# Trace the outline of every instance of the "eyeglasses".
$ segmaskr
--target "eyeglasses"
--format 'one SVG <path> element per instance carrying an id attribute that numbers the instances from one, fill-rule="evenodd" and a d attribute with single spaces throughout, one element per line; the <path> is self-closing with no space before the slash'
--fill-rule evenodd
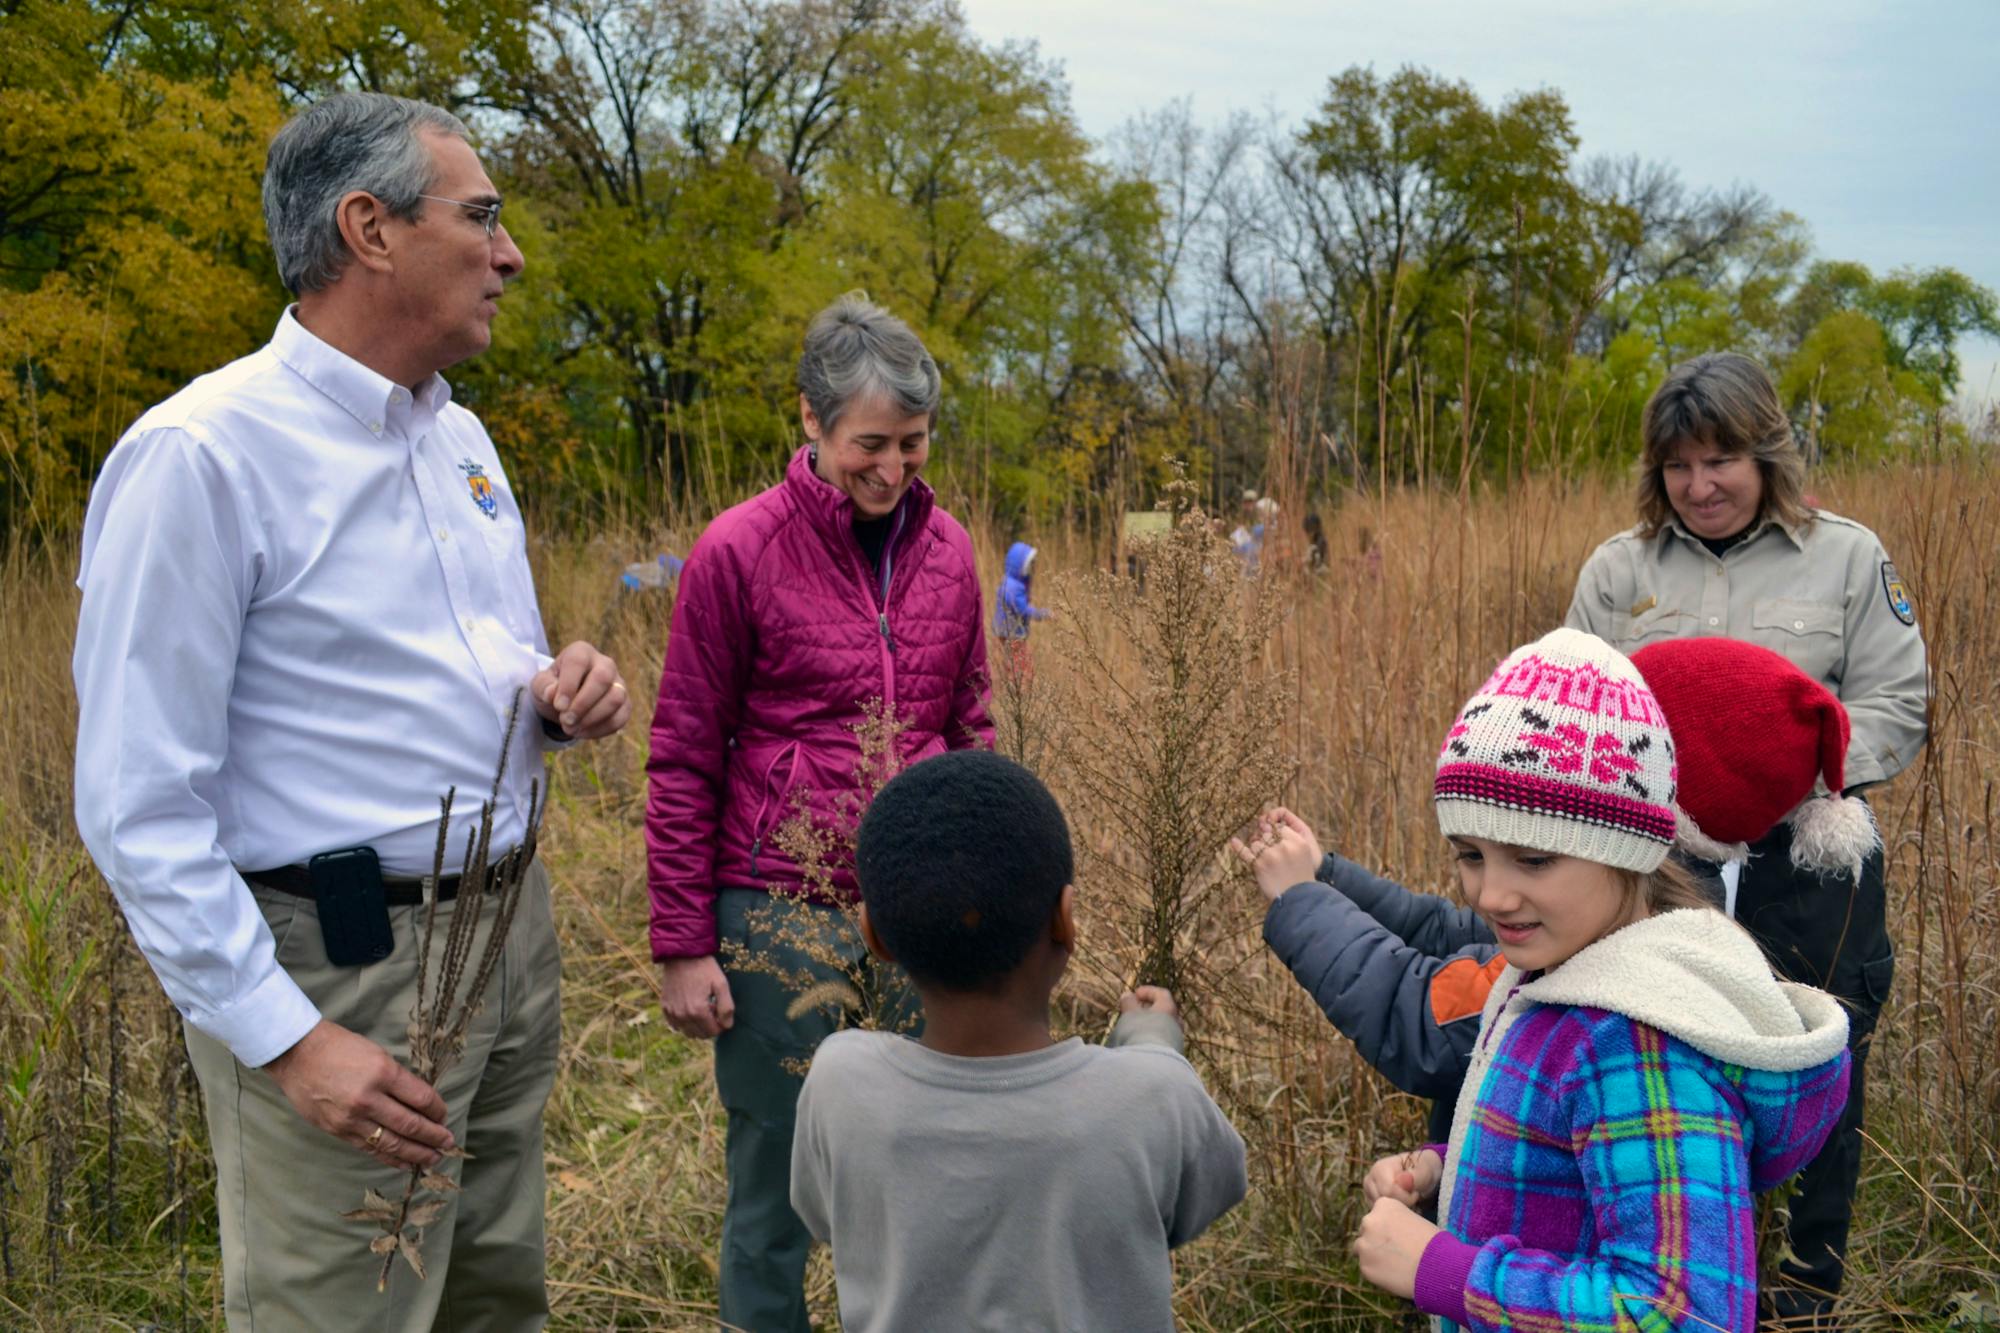
<path id="1" fill-rule="evenodd" d="M 487 204 L 479 204 L 420 193 L 417 197 L 428 200 L 453 204 L 477 214 L 487 236 L 490 240 L 494 235 L 499 223 L 502 204 L 498 202 Z"/>

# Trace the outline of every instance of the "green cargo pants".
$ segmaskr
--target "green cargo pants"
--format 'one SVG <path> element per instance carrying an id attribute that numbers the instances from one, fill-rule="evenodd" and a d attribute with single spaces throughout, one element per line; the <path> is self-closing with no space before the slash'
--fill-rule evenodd
<path id="1" fill-rule="evenodd" d="M 441 1166 L 462 1188 L 423 1239 L 427 1278 L 420 1281 L 399 1258 L 385 1293 L 375 1291 L 380 1261 L 367 1251 L 375 1228 L 338 1216 L 361 1205 L 365 1188 L 400 1200 L 406 1178 L 305 1122 L 266 1073 L 244 1067 L 221 1045 L 188 1027 L 186 1041 L 204 1096 L 216 1166 L 226 1320 L 231 1333 L 362 1330 L 378 1333 L 536 1329 L 546 1322 L 542 1112 L 554 1081 L 560 1042 L 560 967 L 546 872 L 538 862 L 529 871 L 504 953 L 469 1029 L 465 1053 L 440 1082 L 450 1129 L 470 1156 Z M 390 909 L 395 948 L 388 960 L 361 968 L 328 964 L 314 902 L 252 885 L 277 944 L 278 961 L 330 1020 L 378 1041 L 405 1064 L 423 917 L 418 906 Z M 453 904 L 442 904 L 432 948 L 440 950 Z M 495 904 L 487 905 L 474 958 L 492 926 Z"/>
<path id="2" fill-rule="evenodd" d="M 796 1106 L 803 1077 L 786 1069 L 786 1061 L 802 1062 L 837 1025 L 824 1009 L 814 1009 L 795 1019 L 786 1016 L 796 994 L 771 975 L 742 970 L 725 952 L 723 960 L 735 1008 L 734 1024 L 715 1042 L 718 1093 L 728 1115 L 726 1150 L 728 1190 L 723 1223 L 719 1312 L 723 1325 L 753 1333 L 809 1333 L 803 1278 L 811 1238 L 789 1203 L 789 1181 Z M 824 980 L 835 973 L 772 935 L 771 928 L 782 913 L 791 931 L 813 931 L 837 957 L 857 961 L 865 955 L 863 944 L 834 908 L 778 899 L 756 889 L 723 889 L 717 899 L 719 937 L 785 969 L 806 969 Z M 915 996 L 907 993 L 901 1002 L 914 1010 Z"/>

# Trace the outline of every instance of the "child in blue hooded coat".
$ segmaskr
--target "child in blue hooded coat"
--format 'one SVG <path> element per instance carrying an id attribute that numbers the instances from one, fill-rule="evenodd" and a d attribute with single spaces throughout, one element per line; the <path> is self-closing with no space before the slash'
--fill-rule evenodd
<path id="1" fill-rule="evenodd" d="M 1049 614 L 1045 609 L 1034 606 L 1031 601 L 1032 567 L 1037 551 L 1030 543 L 1016 541 L 1010 548 L 1006 557 L 1005 574 L 998 593 L 992 620 L 993 632 L 1001 640 L 1026 640 L 1031 622 L 1046 619 Z"/>

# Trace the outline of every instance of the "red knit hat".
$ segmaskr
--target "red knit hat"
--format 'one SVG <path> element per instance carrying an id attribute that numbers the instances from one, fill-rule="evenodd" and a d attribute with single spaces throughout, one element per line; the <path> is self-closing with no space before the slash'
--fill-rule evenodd
<path id="1" fill-rule="evenodd" d="M 1704 859 L 1723 861 L 1746 855 L 1748 846 L 1783 821 L 1793 826 L 1793 862 L 1816 871 L 1847 870 L 1858 878 L 1862 859 L 1881 842 L 1867 804 L 1841 795 L 1851 725 L 1842 703 L 1780 654 L 1750 643 L 1719 637 L 1673 639 L 1637 650 L 1631 657 L 1666 716 L 1679 757 L 1677 845 Z M 1822 778 L 1829 794 L 1814 798 L 1815 780 Z"/>

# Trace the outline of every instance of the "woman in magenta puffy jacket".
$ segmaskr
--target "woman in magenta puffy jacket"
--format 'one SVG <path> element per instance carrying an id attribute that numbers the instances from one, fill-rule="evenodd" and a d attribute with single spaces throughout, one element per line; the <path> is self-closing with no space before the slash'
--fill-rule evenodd
<path id="1" fill-rule="evenodd" d="M 970 540 L 919 476 L 928 456 L 941 385 L 935 364 L 914 333 L 897 318 L 852 293 L 819 314 L 808 331 L 798 373 L 805 444 L 792 458 L 782 482 L 715 518 L 688 557 L 681 579 L 652 731 L 646 823 L 652 952 L 662 969 L 662 1012 L 680 1033 L 717 1040 L 717 1083 L 728 1117 L 728 1186 L 720 1274 L 721 1320 L 753 1332 L 808 1329 L 801 1284 L 809 1237 L 788 1204 L 792 1124 L 800 1080 L 784 1066 L 809 1052 L 832 1026 L 820 1012 L 789 1019 L 790 994 L 768 975 L 730 970 L 722 942 L 798 964 L 756 909 L 773 886 L 799 884 L 800 874 L 772 837 L 802 797 L 823 823 L 851 819 L 859 748 L 855 728 L 874 699 L 895 711 L 905 764 L 948 749 L 991 745 L 981 595 Z M 831 912 L 787 899 L 783 911 Z"/>

